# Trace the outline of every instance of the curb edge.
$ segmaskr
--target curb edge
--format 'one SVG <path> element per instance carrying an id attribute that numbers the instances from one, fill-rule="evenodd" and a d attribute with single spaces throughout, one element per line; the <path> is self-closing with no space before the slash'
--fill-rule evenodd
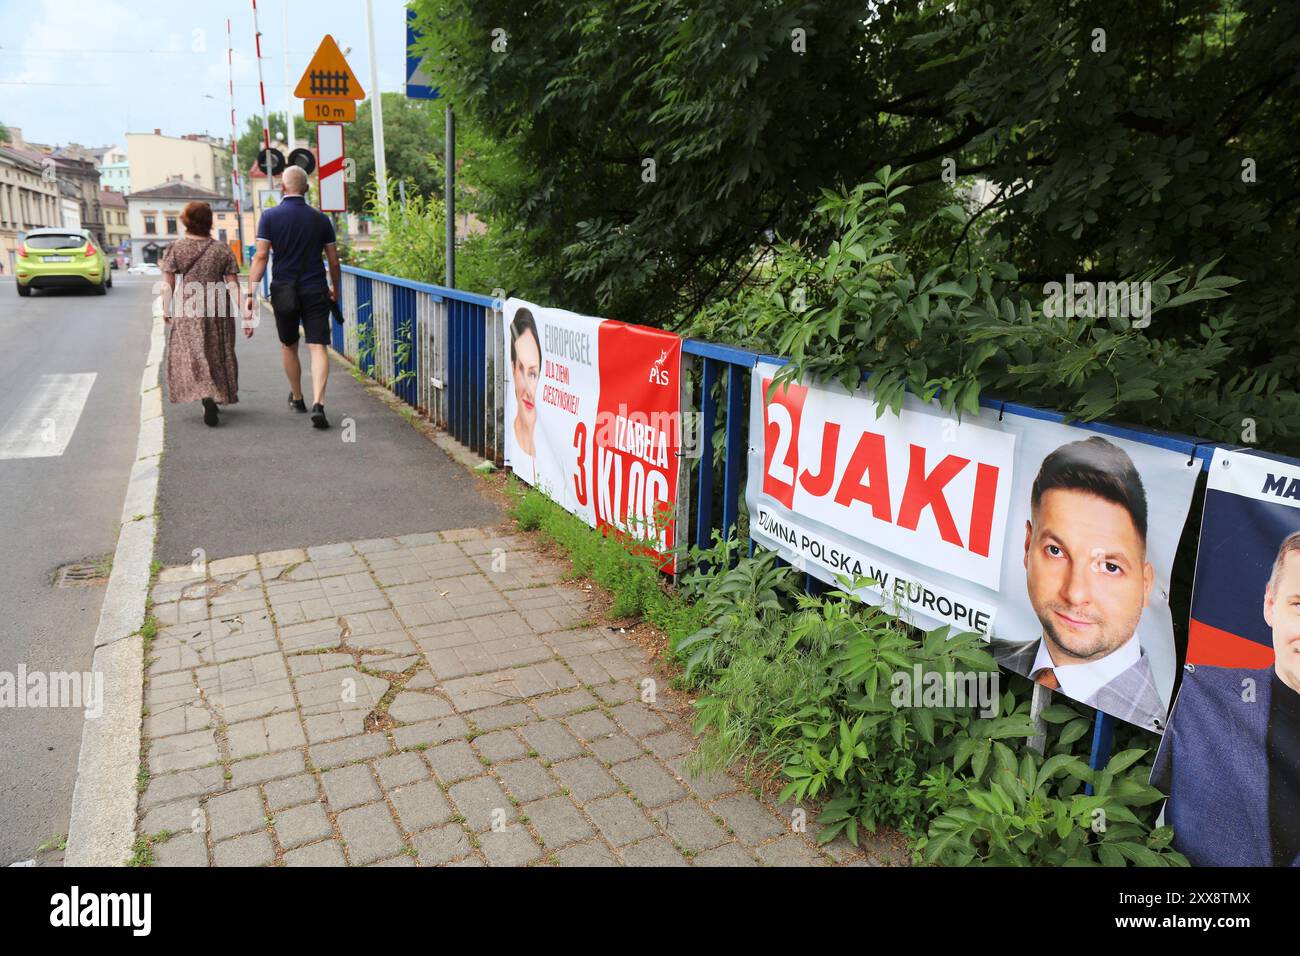
<path id="1" fill-rule="evenodd" d="M 165 338 L 161 314 L 155 313 L 140 391 L 140 423 L 136 456 L 125 493 L 119 534 L 111 572 L 95 634 L 92 671 L 103 675 L 104 711 L 98 720 L 84 720 L 64 861 L 64 866 L 123 866 L 134 846 L 138 797 L 134 776 L 140 760 L 143 698 L 143 641 L 127 640 L 138 632 L 144 621 L 157 526 L 157 496 L 164 441 L 160 377 Z"/>

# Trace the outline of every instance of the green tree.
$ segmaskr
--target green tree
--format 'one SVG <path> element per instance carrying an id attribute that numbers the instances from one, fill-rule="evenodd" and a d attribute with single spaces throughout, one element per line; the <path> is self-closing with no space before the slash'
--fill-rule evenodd
<path id="1" fill-rule="evenodd" d="M 404 181 L 408 190 L 412 189 L 424 198 L 443 197 L 443 171 L 444 114 L 440 102 L 409 99 L 399 92 L 383 93 L 383 106 L 386 170 L 390 182 Z M 356 181 L 348 184 L 348 209 L 355 213 L 364 212 L 369 188 L 374 182 L 374 161 L 371 99 L 358 103 L 357 120 L 345 128 L 345 151 L 355 162 Z"/>
<path id="2" fill-rule="evenodd" d="M 870 182 L 877 168 L 909 168 L 900 217 L 926 227 L 907 231 L 906 242 L 927 266 L 949 261 L 968 267 L 988 256 L 1014 267 L 999 295 L 1041 306 L 1045 283 L 1195 274 L 1217 259 L 1217 272 L 1244 280 L 1229 297 L 1171 305 L 1143 332 L 1157 348 L 1200 349 L 1197 404 L 1183 407 L 1177 426 L 1216 439 L 1240 439 L 1244 418 L 1256 420 L 1261 441 L 1300 436 L 1300 324 L 1294 321 L 1300 276 L 1300 190 L 1295 189 L 1295 59 L 1300 50 L 1300 6 L 1255 0 L 1164 0 L 1141 7 L 1114 0 L 826 4 L 751 0 L 637 2 L 512 4 L 499 0 L 415 0 L 437 83 L 494 148 L 477 181 L 485 211 L 514 222 L 527 258 L 545 278 L 530 292 L 571 308 L 656 324 L 677 324 L 765 277 L 776 237 L 825 252 L 838 231 L 812 212 L 824 189 Z M 1018 355 L 1012 365 L 1069 361 L 1069 342 Z M 1156 371 L 1149 385 L 1162 400 L 1179 382 Z M 1085 376 L 1062 399 L 1078 400 L 1100 386 Z M 973 201 L 967 191 L 977 177 L 990 186 L 992 201 Z M 913 348 L 921 359 L 930 345 L 922 338 Z"/>

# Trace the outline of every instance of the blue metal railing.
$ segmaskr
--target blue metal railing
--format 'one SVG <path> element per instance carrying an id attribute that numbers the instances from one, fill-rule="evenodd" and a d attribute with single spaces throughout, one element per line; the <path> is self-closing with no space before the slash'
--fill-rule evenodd
<path id="1" fill-rule="evenodd" d="M 394 277 L 351 266 L 343 266 L 343 293 L 340 300 L 345 323 L 332 333 L 332 346 L 408 404 L 422 410 L 462 444 L 500 463 L 502 452 L 496 416 L 500 410 L 494 370 L 499 369 L 502 347 L 498 304 L 489 297 L 436 285 Z"/>
<path id="2" fill-rule="evenodd" d="M 409 404 L 422 409 L 463 444 L 501 464 L 502 459 L 501 420 L 506 373 L 499 303 L 489 297 L 344 266 L 343 328 L 333 330 L 333 347 L 376 377 Z M 693 482 L 685 482 L 695 498 L 682 516 L 688 539 L 703 549 L 710 546 L 715 531 L 727 537 L 737 532 L 742 505 L 748 448 L 750 374 L 760 361 L 783 364 L 788 360 L 729 345 L 689 339 L 683 342 L 683 354 L 698 366 L 700 424 L 698 469 Z M 1108 424 L 1075 422 L 1079 427 L 1188 454 L 1188 464 L 1207 469 L 1216 445 L 1192 438 Z M 1089 764 L 1099 770 L 1109 761 L 1116 719 L 1097 710 Z M 1000 412 L 1058 422 L 1067 421 L 1069 416 L 993 398 L 982 398 L 980 405 Z M 714 464 L 713 441 L 720 417 L 723 434 L 721 467 Z M 805 590 L 816 594 L 828 586 L 805 573 Z M 714 497 L 717 484 L 721 484 L 721 500 Z"/>
<path id="3" fill-rule="evenodd" d="M 733 532 L 738 522 L 740 499 L 743 492 L 742 463 L 746 458 L 748 374 L 760 360 L 783 365 L 786 360 L 737 347 L 688 338 L 683 343 L 683 354 L 697 358 L 700 366 L 700 410 L 701 432 L 699 438 L 701 457 L 695 488 L 697 507 L 693 540 L 701 549 L 709 546 L 715 528 L 726 537 Z M 725 367 L 724 457 L 722 470 L 723 492 L 720 524 L 714 523 L 712 448 L 719 406 L 716 394 Z"/>

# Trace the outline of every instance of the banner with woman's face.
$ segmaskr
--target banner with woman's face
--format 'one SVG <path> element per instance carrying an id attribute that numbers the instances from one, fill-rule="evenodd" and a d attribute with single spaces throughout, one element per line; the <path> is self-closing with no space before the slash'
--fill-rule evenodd
<path id="1" fill-rule="evenodd" d="M 674 547 L 678 478 L 682 465 L 680 415 L 681 338 L 673 333 L 533 305 L 520 299 L 507 299 L 503 310 L 506 359 L 504 462 L 520 477 L 593 526 L 611 528 L 651 543 L 653 549 L 663 555 Z"/>

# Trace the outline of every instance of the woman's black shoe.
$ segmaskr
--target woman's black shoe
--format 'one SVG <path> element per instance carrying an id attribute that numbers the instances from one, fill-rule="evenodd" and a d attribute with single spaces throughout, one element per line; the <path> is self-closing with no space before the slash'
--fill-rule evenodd
<path id="1" fill-rule="evenodd" d="M 294 399 L 291 392 L 288 400 L 291 408 L 300 413 L 306 413 L 307 409 L 304 398 Z"/>
<path id="2" fill-rule="evenodd" d="M 212 427 L 218 425 L 218 409 L 215 401 L 211 398 L 203 398 L 202 402 L 204 410 L 204 423 L 208 426 Z"/>
<path id="3" fill-rule="evenodd" d="M 311 418 L 313 427 L 320 429 L 324 429 L 329 427 L 322 404 L 317 403 L 313 405 Z"/>

